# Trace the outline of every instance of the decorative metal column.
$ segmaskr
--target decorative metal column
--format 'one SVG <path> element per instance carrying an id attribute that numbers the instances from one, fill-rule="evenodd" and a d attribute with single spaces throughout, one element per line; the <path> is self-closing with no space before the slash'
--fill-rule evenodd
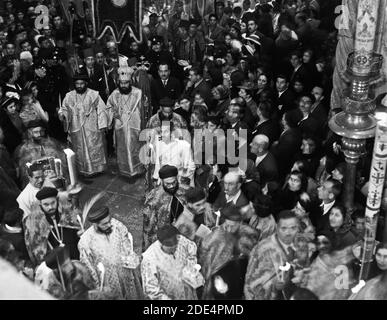
<path id="1" fill-rule="evenodd" d="M 370 93 L 370 86 L 376 82 L 380 77 L 380 71 L 382 64 L 382 56 L 374 53 L 374 46 L 377 22 L 375 18 L 379 9 L 380 0 L 359 0 L 358 5 L 356 23 L 356 29 L 354 43 L 354 52 L 349 54 L 347 62 L 347 69 L 345 73 L 341 75 L 344 81 L 350 85 L 345 92 L 345 97 L 342 102 L 342 106 L 334 106 L 334 108 L 341 107 L 343 111 L 332 118 L 329 123 L 331 130 L 342 137 L 343 149 L 347 165 L 346 174 L 344 184 L 344 205 L 351 214 L 354 209 L 354 191 L 356 179 L 356 166 L 359 160 L 360 156 L 364 154 L 365 150 L 366 139 L 374 137 L 375 133 L 376 123 L 373 113 L 376 107 L 373 96 Z"/>

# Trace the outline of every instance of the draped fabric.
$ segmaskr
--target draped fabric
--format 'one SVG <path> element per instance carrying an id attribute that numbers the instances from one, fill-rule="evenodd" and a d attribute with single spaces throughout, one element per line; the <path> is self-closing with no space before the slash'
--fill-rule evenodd
<path id="1" fill-rule="evenodd" d="M 345 20 L 345 14 L 342 15 L 344 19 L 339 30 L 338 36 L 339 40 L 336 50 L 335 68 L 333 76 L 333 89 L 331 99 L 331 109 L 341 107 L 343 102 L 344 94 L 343 90 L 347 87 L 346 83 L 342 80 L 341 76 L 345 71 L 347 67 L 347 57 L 354 49 L 354 38 L 356 26 L 357 8 L 359 0 L 343 0 L 342 5 L 348 8 L 348 20 Z M 374 49 L 375 53 L 382 54 L 385 66 L 387 58 L 387 24 L 385 23 L 387 7 L 387 0 L 381 0 L 378 12 L 376 19 L 378 23 L 376 31 L 376 35 Z M 382 93 L 387 92 L 386 81 L 387 69 L 382 67 L 381 74 L 385 78 L 375 89 L 375 97 Z"/>
<path id="2" fill-rule="evenodd" d="M 275 234 L 258 243 L 254 248 L 251 253 L 246 273 L 244 293 L 247 300 L 274 300 L 278 298 L 278 293 L 275 287 L 275 282 L 277 278 L 277 272 L 279 272 L 279 267 L 289 260 L 285 251 L 277 239 L 276 234 Z"/>
<path id="3" fill-rule="evenodd" d="M 202 267 L 202 272 L 206 282 L 203 291 L 203 299 L 213 299 L 211 277 L 216 273 L 231 260 L 242 255 L 243 256 L 248 257 L 254 247 L 258 242 L 259 232 L 248 225 L 241 224 L 236 232 L 234 233 L 227 232 L 222 225 L 213 229 L 211 233 L 202 240 L 199 252 L 199 260 Z"/>
<path id="4" fill-rule="evenodd" d="M 96 231 L 94 227 L 91 227 L 82 235 L 78 245 L 80 253 L 80 261 L 86 265 L 90 272 L 96 287 L 101 286 L 101 281 L 100 272 L 97 266 L 100 262 L 104 265 L 105 271 L 104 285 L 111 291 L 115 298 L 119 299 L 130 300 L 143 299 L 143 294 L 141 284 L 139 268 L 133 269 L 124 268 L 122 258 L 134 255 L 133 244 L 133 240 L 132 236 L 124 225 L 113 217 L 111 221 L 113 232 L 108 235 Z"/>
<path id="5" fill-rule="evenodd" d="M 103 130 L 107 128 L 108 124 L 108 115 L 106 106 L 96 90 L 87 89 L 86 93 L 80 95 L 74 90 L 66 94 L 61 107 L 58 113 L 65 116 L 66 121 L 68 128 L 69 136 L 73 149 L 77 156 L 77 165 L 81 174 L 88 176 L 102 172 L 107 168 L 106 148 L 106 144 Z"/>
<path id="6" fill-rule="evenodd" d="M 110 95 L 107 104 L 110 116 L 109 122 L 114 125 L 115 141 L 117 157 L 117 163 L 120 174 L 130 177 L 142 173 L 144 169 L 139 157 L 140 151 L 142 144 L 139 138 L 142 126 L 142 119 L 141 110 L 143 109 L 142 102 L 143 102 L 141 90 L 133 86 L 129 95 L 124 95 L 117 89 Z"/>
<path id="7" fill-rule="evenodd" d="M 195 290 L 182 280 L 182 271 L 184 267 L 189 266 L 193 268 L 197 262 L 196 256 L 197 248 L 194 242 L 189 240 L 183 236 L 179 235 L 178 240 L 177 248 L 174 254 L 166 254 L 161 248 L 161 244 L 158 240 L 150 246 L 143 254 L 143 259 L 141 265 L 141 270 L 144 292 L 146 296 L 152 300 L 196 300 L 197 298 Z"/>
<path id="8" fill-rule="evenodd" d="M 344 300 L 348 299 L 351 293 L 350 289 L 356 285 L 356 279 L 354 279 L 352 270 L 349 266 L 354 257 L 351 251 L 351 247 L 343 249 L 343 250 L 319 256 L 314 260 L 310 266 L 310 271 L 307 276 L 306 286 L 305 287 L 317 295 L 320 300 Z M 345 278 L 341 281 L 338 275 L 343 266 L 348 273 L 344 274 Z M 346 283 L 342 282 L 346 281 Z"/>
<path id="9" fill-rule="evenodd" d="M 145 251 L 151 244 L 157 240 L 157 230 L 163 226 L 171 223 L 171 207 L 173 196 L 165 191 L 162 185 L 161 185 L 147 193 L 146 196 L 143 214 L 144 231 L 143 232 L 143 251 Z M 185 189 L 179 188 L 175 194 L 178 199 L 182 205 L 185 205 L 185 200 L 184 196 L 185 192 Z"/>

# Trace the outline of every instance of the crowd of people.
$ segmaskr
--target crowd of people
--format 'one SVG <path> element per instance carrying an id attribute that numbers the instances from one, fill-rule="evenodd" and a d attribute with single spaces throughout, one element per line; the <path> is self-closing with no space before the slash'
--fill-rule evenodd
<path id="1" fill-rule="evenodd" d="M 0 14 L 0 253 L 15 269 L 57 299 L 133 299 L 170 300 L 201 299 L 206 300 L 229 299 L 265 300 L 386 299 L 387 244 L 383 240 L 384 220 L 379 218 L 374 256 L 364 288 L 351 290 L 358 284 L 365 231 L 365 209 L 373 141 L 367 142 L 367 151 L 357 165 L 354 210 L 344 207 L 345 160 L 340 137 L 329 129 L 328 122 L 342 108 L 330 105 L 338 30 L 334 26 L 336 6 L 342 1 L 312 0 L 257 1 L 245 0 L 241 3 L 219 0 L 214 3 L 213 13 L 201 17 L 195 10 L 185 11 L 186 3 L 176 0 L 170 13 L 150 13 L 142 24 L 142 42 L 126 37 L 118 44 L 110 34 L 98 40 L 93 37 L 91 20 L 77 16 L 69 25 L 61 7 L 54 1 L 32 0 L 16 1 L 6 0 Z M 111 161 L 117 165 L 117 173 L 131 180 L 143 179 L 146 186 L 143 208 L 142 255 L 135 252 L 132 235 L 126 226 L 114 217 L 114 211 L 101 202 L 101 193 L 82 206 L 79 202 L 80 184 L 75 180 L 76 172 L 84 182 L 104 172 Z M 37 4 L 48 6 L 49 23 L 40 29 L 35 26 Z"/>

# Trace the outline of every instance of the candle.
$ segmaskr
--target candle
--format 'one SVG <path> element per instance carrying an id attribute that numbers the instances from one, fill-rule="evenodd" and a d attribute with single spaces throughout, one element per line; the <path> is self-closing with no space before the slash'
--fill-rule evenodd
<path id="1" fill-rule="evenodd" d="M 64 149 L 64 153 L 66 154 L 66 158 L 67 160 L 69 173 L 70 179 L 70 185 L 74 186 L 75 184 L 76 186 L 77 181 L 75 165 L 75 153 L 70 149 Z"/>
<path id="2" fill-rule="evenodd" d="M 368 74 L 372 59 L 374 47 L 375 38 L 377 23 L 377 19 L 374 18 L 378 16 L 379 2 L 381 0 L 364 1 L 366 0 L 359 0 L 357 13 L 356 26 L 356 31 L 354 49 L 355 54 L 354 58 L 355 62 L 355 72 L 362 74 Z"/>
<path id="3" fill-rule="evenodd" d="M 57 177 L 62 177 L 63 175 L 61 164 L 61 160 L 59 159 L 55 159 L 55 169 Z"/>

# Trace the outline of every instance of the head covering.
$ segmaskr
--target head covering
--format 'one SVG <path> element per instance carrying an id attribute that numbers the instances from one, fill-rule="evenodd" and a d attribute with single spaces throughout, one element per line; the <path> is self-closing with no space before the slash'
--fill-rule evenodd
<path id="1" fill-rule="evenodd" d="M 206 199 L 206 195 L 203 189 L 201 188 L 195 187 L 197 188 L 190 188 L 190 189 L 186 191 L 185 196 L 187 202 L 190 203 L 195 203 L 204 199 Z"/>
<path id="2" fill-rule="evenodd" d="M 20 101 L 14 97 L 10 97 L 6 99 L 1 105 L 1 107 L 5 109 L 6 108 L 11 104 L 14 103 L 16 104 Z"/>
<path id="3" fill-rule="evenodd" d="M 238 221 L 236 222 L 242 221 L 242 217 L 239 211 L 239 208 L 233 204 L 229 205 L 227 205 L 222 209 L 220 211 L 222 216 L 227 220 L 234 221 Z"/>
<path id="4" fill-rule="evenodd" d="M 160 242 L 162 244 L 168 245 L 172 245 L 177 243 L 177 239 L 176 237 L 179 233 L 178 229 L 175 227 L 171 225 L 166 225 L 162 227 L 157 231 L 157 238 Z M 174 240 L 172 241 L 169 240 Z"/>
<path id="5" fill-rule="evenodd" d="M 85 59 L 89 57 L 94 57 L 94 52 L 92 48 L 87 48 L 83 50 L 83 55 L 84 59 Z"/>
<path id="6" fill-rule="evenodd" d="M 44 187 L 36 194 L 36 198 L 40 201 L 48 198 L 57 197 L 58 193 L 57 189 L 52 187 Z"/>
<path id="7" fill-rule="evenodd" d="M 88 75 L 86 73 L 82 72 L 77 72 L 79 73 L 75 73 L 73 76 L 73 80 L 74 82 L 78 80 L 88 81 Z"/>
<path id="8" fill-rule="evenodd" d="M 66 246 L 58 246 L 52 250 L 47 254 L 45 258 L 45 262 L 48 268 L 54 270 L 58 268 L 58 263 L 59 261 L 59 265 L 63 265 L 68 259 L 69 261 L 69 257 Z"/>
<path id="9" fill-rule="evenodd" d="M 259 217 L 264 218 L 269 216 L 272 212 L 272 208 L 273 204 L 270 197 L 262 194 L 256 196 L 253 205 L 255 212 Z"/>
<path id="10" fill-rule="evenodd" d="M 45 68 L 47 67 L 46 60 L 41 57 L 40 57 L 36 59 L 35 58 L 34 64 L 34 68 L 37 69 L 44 67 Z"/>
<path id="11" fill-rule="evenodd" d="M 160 179 L 165 179 L 171 177 L 177 177 L 178 173 L 178 169 L 175 166 L 165 165 L 159 169 L 159 175 Z"/>
<path id="12" fill-rule="evenodd" d="M 154 36 L 151 40 L 151 44 L 152 46 L 159 43 L 160 44 L 164 43 L 163 42 L 163 38 L 160 36 Z"/>
<path id="13" fill-rule="evenodd" d="M 116 43 L 114 41 L 110 41 L 106 43 L 106 47 L 109 49 L 110 48 L 115 48 L 116 47 Z"/>
<path id="14" fill-rule="evenodd" d="M 45 125 L 42 120 L 41 120 L 35 119 L 37 120 L 32 120 L 26 123 L 28 124 L 25 125 L 27 129 L 29 129 L 39 127 L 45 127 Z"/>
<path id="15" fill-rule="evenodd" d="M 88 214 L 88 220 L 93 223 L 96 223 L 107 217 L 109 214 L 109 208 L 105 206 L 102 206 L 102 207 Z"/>
<path id="16" fill-rule="evenodd" d="M 161 99 L 159 103 L 161 107 L 165 106 L 166 107 L 173 107 L 175 103 L 172 99 L 168 97 L 165 97 Z"/>
<path id="17" fill-rule="evenodd" d="M 118 80 L 121 81 L 130 81 L 131 79 L 131 77 L 134 72 L 135 71 L 131 68 L 129 67 L 120 67 L 118 70 Z"/>

